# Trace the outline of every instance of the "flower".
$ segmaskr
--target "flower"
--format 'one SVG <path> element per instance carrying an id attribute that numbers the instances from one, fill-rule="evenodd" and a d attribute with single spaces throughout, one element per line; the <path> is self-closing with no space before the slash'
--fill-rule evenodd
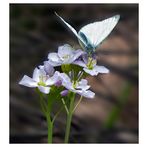
<path id="1" fill-rule="evenodd" d="M 49 93 L 51 88 L 50 86 L 54 85 L 58 80 L 59 82 L 59 72 L 57 71 L 53 74 L 53 69 L 51 67 L 51 66 L 48 65 L 50 69 L 51 69 L 52 69 L 51 71 L 48 71 L 48 75 L 47 72 L 43 69 L 47 67 L 42 66 L 39 66 L 39 70 L 38 68 L 35 68 L 33 73 L 33 77 L 32 78 L 28 77 L 30 76 L 24 75 L 22 79 L 19 83 L 20 85 L 24 85 L 25 86 L 34 88 L 36 87 L 43 93 L 47 94 Z M 51 75 L 52 73 L 52 77 Z"/>
<path id="2" fill-rule="evenodd" d="M 59 46 L 58 51 L 58 53 L 52 52 L 54 53 L 49 53 L 48 56 L 48 60 L 49 64 L 51 64 L 53 66 L 59 66 L 63 64 L 70 64 L 72 63 L 77 59 L 84 53 L 83 51 L 79 49 L 75 50 L 69 45 L 67 44 L 62 45 L 64 46 Z"/>
<path id="3" fill-rule="evenodd" d="M 62 81 L 62 85 L 67 89 L 75 93 L 77 93 L 81 95 L 82 96 L 89 98 L 94 98 L 95 94 L 95 93 L 87 89 L 91 88 L 89 87 L 91 86 L 87 85 L 88 81 L 86 79 L 82 79 L 79 81 L 72 81 L 69 76 L 64 73 L 62 73 L 60 74 Z"/>
<path id="4" fill-rule="evenodd" d="M 87 54 L 83 54 L 81 57 L 81 59 L 74 61 L 73 65 L 74 64 L 78 65 L 84 68 L 82 69 L 87 73 L 93 76 L 98 75 L 98 73 L 108 73 L 109 71 L 106 67 L 102 66 L 99 66 L 95 64 L 97 63 L 95 58 L 91 57 L 88 57 Z"/>

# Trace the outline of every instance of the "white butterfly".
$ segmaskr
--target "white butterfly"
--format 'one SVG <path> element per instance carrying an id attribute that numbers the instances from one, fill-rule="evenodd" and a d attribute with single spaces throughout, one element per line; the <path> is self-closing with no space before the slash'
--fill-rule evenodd
<path id="1" fill-rule="evenodd" d="M 105 20 L 92 23 L 89 24 L 81 28 L 79 32 L 77 34 L 77 31 L 61 17 L 56 13 L 55 13 L 62 21 L 75 35 L 78 39 L 80 44 L 84 50 L 88 53 L 92 53 L 95 52 L 96 49 L 102 42 L 110 33 L 119 21 L 120 15 L 116 15 Z"/>

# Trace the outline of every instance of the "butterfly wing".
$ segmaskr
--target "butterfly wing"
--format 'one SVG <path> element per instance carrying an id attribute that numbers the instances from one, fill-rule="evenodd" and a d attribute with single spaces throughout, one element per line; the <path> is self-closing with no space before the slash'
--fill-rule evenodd
<path id="1" fill-rule="evenodd" d="M 116 15 L 112 17 L 104 20 L 102 21 L 91 23 L 81 28 L 78 34 L 79 34 L 79 35 L 83 33 L 88 39 L 90 41 L 89 45 L 90 44 L 95 48 L 107 37 L 116 25 L 118 23 L 120 16 L 121 15 Z"/>
<path id="2" fill-rule="evenodd" d="M 82 38 L 78 35 L 77 31 L 69 24 L 60 16 L 55 12 L 55 13 L 65 25 L 69 28 L 80 41 L 84 44 L 85 44 L 85 43 Z"/>

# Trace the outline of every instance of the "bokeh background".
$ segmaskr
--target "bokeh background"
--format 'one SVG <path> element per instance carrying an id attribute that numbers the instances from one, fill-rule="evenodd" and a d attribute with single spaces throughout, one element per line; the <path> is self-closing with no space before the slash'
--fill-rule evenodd
<path id="1" fill-rule="evenodd" d="M 138 143 L 138 4 L 10 4 L 10 143 L 47 143 L 47 127 L 45 119 L 40 110 L 38 97 L 32 89 L 18 85 L 18 83 L 25 74 L 32 77 L 32 73 L 35 67 L 41 64 L 46 59 L 49 52 L 57 51 L 58 46 L 68 43 L 76 48 L 80 48 L 77 39 L 73 35 L 59 20 L 55 15 L 54 10 L 60 15 L 77 30 L 89 23 L 107 18 L 117 14 L 121 15 L 120 21 L 110 35 L 97 50 L 98 64 L 106 66 L 110 69 L 110 73 L 87 78 L 92 89 L 96 94 L 95 99 L 92 100 L 84 98 L 75 112 L 73 119 L 70 138 L 70 143 Z M 65 115 L 63 112 L 56 121 L 54 129 L 54 143 L 62 143 L 63 141 L 65 128 Z"/>

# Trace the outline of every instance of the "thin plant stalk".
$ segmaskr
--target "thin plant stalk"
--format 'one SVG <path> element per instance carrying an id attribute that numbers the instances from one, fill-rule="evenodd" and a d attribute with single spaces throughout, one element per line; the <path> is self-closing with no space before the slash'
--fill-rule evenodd
<path id="1" fill-rule="evenodd" d="M 48 107 L 46 104 L 44 99 L 45 99 L 42 94 L 37 88 L 36 90 L 40 97 L 40 101 L 41 109 L 43 113 L 46 118 L 47 122 L 48 134 L 48 143 L 52 143 L 53 131 L 53 123 L 50 116 L 50 103 L 48 100 Z"/>
<path id="2" fill-rule="evenodd" d="M 70 103 L 69 110 L 67 118 L 66 126 L 65 137 L 64 143 L 68 143 L 69 141 L 70 131 L 72 118 L 74 105 L 75 95 L 75 93 L 71 93 L 73 94 L 70 96 Z"/>

